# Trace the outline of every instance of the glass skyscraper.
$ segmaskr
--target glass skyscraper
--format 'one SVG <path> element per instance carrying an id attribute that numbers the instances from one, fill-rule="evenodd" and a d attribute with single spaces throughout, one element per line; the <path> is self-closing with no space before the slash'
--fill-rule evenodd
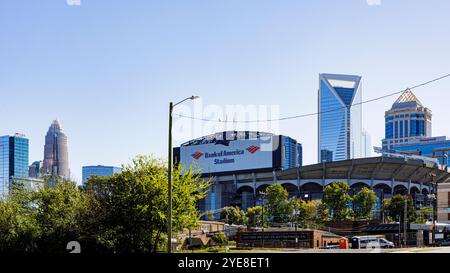
<path id="1" fill-rule="evenodd" d="M 403 145 L 415 140 L 432 136 L 432 111 L 422 105 L 422 104 L 413 93 L 412 91 L 408 90 L 402 94 L 392 106 L 392 108 L 385 113 L 385 138 L 382 142 L 383 151 L 391 150 L 393 146 Z"/>
<path id="2" fill-rule="evenodd" d="M 104 177 L 111 176 L 122 171 L 122 169 L 118 167 L 108 166 L 96 165 L 98 166 L 84 166 L 82 169 L 82 181 L 83 185 L 85 185 L 88 179 L 93 176 Z"/>
<path id="3" fill-rule="evenodd" d="M 326 74 L 320 74 L 319 79 L 318 104 L 318 156 L 319 162 L 323 162 L 345 160 L 353 158 L 360 158 L 362 155 L 362 103 L 361 76 Z"/>
<path id="4" fill-rule="evenodd" d="M 11 182 L 13 178 L 28 178 L 29 150 L 29 140 L 22 135 L 18 134 L 12 136 L 4 136 L 0 137 L 0 196 L 4 196 L 9 194 Z"/>
<path id="5" fill-rule="evenodd" d="M 302 166 L 303 152 L 302 145 L 299 143 L 294 139 L 286 136 L 282 136 L 282 141 L 284 157 L 283 158 L 283 164 L 282 168 L 285 169 L 295 168 L 301 166 Z"/>

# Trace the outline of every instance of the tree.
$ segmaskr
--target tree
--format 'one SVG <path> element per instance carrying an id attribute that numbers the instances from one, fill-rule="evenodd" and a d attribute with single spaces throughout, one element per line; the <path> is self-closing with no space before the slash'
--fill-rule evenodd
<path id="1" fill-rule="evenodd" d="M 0 201 L 0 248 L 3 250 L 33 253 L 39 252 L 50 253 L 64 253 L 68 242 L 80 239 L 81 229 L 79 224 L 86 206 L 84 195 L 74 182 L 63 180 L 59 183 L 53 184 L 46 180 L 43 187 L 36 191 L 31 191 L 23 187 L 23 185 L 13 185 L 12 191 L 5 201 Z"/>
<path id="2" fill-rule="evenodd" d="M 386 199 L 384 202 L 384 210 L 388 211 L 388 216 L 392 219 L 397 222 L 403 222 L 405 217 L 404 218 L 405 210 L 405 202 L 407 206 L 407 216 L 408 222 L 414 222 L 416 219 L 416 213 L 413 202 L 412 198 L 408 196 L 399 195 L 395 195 L 390 199 Z"/>
<path id="3" fill-rule="evenodd" d="M 372 215 L 371 214 L 375 206 L 378 199 L 374 191 L 366 187 L 363 188 L 363 189 L 353 196 L 353 202 L 355 210 L 354 213 L 356 218 L 359 219 L 371 219 Z"/>
<path id="4" fill-rule="evenodd" d="M 292 215 L 293 209 L 288 199 L 288 193 L 286 189 L 282 185 L 278 184 L 274 184 L 270 186 L 266 189 L 267 197 L 267 203 L 268 201 L 267 208 L 269 213 L 275 223 L 287 223 Z"/>
<path id="5" fill-rule="evenodd" d="M 348 193 L 350 189 L 349 185 L 344 182 L 340 181 L 338 182 L 334 182 L 325 187 L 324 192 L 323 202 L 325 206 L 329 209 L 332 214 L 333 220 L 343 220 L 348 219 L 352 212 L 349 205 L 352 199 Z"/>
<path id="6" fill-rule="evenodd" d="M 21 185 L 12 188 L 12 193 L 4 200 L 0 198 L 0 251 L 66 253 L 66 244 L 71 241 L 80 241 L 82 253 L 149 253 L 165 248 L 168 204 L 167 169 L 164 161 L 142 156 L 133 159 L 132 164 L 124 168 L 122 173 L 109 177 L 94 177 L 89 180 L 85 188 L 77 187 L 75 183 L 61 179 L 49 178 L 44 186 L 34 191 L 27 190 Z M 200 181 L 200 174 L 195 174 L 193 169 L 184 169 L 179 165 L 173 172 L 173 230 L 175 234 L 184 228 L 192 228 L 197 225 L 199 218 L 197 207 L 197 201 L 205 197 L 209 184 Z"/>
<path id="7" fill-rule="evenodd" d="M 35 218 L 34 212 L 24 205 L 24 199 L 18 198 L 12 198 L 10 197 L 4 200 L 0 199 L 0 252 L 27 252 L 31 253 L 36 252 L 36 241 L 39 237 L 40 231 Z"/>
<path id="8" fill-rule="evenodd" d="M 242 225 L 246 223 L 247 221 L 246 216 L 243 210 L 242 210 L 238 207 L 226 207 L 221 211 L 220 216 L 221 220 L 225 220 L 227 224 L 232 225 Z"/>
<path id="9" fill-rule="evenodd" d="M 428 206 L 425 206 L 416 211 L 416 217 L 415 222 L 420 224 L 424 224 L 431 219 L 431 217 L 433 213 L 433 208 Z"/>
<path id="10" fill-rule="evenodd" d="M 167 214 L 168 204 L 167 168 L 164 161 L 144 156 L 137 156 L 131 165 L 125 167 L 122 172 L 111 177 L 94 178 L 88 181 L 87 190 L 94 196 L 98 203 L 97 209 L 100 214 L 98 215 L 96 239 L 99 244 L 117 253 L 142 253 L 155 252 L 165 247 L 166 241 Z M 174 235 L 184 228 L 193 228 L 197 225 L 199 217 L 196 202 L 206 196 L 206 190 L 210 183 L 200 182 L 200 174 L 195 174 L 193 169 L 184 169 L 180 164 L 173 172 L 173 218 L 172 223 Z"/>
<path id="11" fill-rule="evenodd" d="M 293 199 L 292 202 L 293 209 L 294 211 L 292 219 L 292 223 L 303 228 L 321 228 L 328 217 L 328 210 L 322 205 L 321 201 L 316 200 L 314 201 L 306 201 L 297 199 Z"/>
<path id="12" fill-rule="evenodd" d="M 40 231 L 40 236 L 37 242 L 39 251 L 51 253 L 65 252 L 66 244 L 71 241 L 79 240 L 82 233 L 80 223 L 80 219 L 84 217 L 84 213 L 86 210 L 86 197 L 81 190 L 77 187 L 75 183 L 70 181 L 63 181 L 54 185 L 48 185 L 38 191 L 34 191 L 30 193 L 31 197 L 31 204 L 35 210 L 36 221 Z"/>
<path id="13" fill-rule="evenodd" d="M 262 206 L 255 206 L 257 207 L 248 208 L 246 214 L 248 226 L 253 227 L 261 227 L 269 222 L 269 214 L 266 208 L 264 211 Z"/>
<path id="14" fill-rule="evenodd" d="M 219 246 L 224 246 L 228 244 L 228 239 L 225 234 L 221 233 L 211 236 L 213 237 L 211 238 L 214 243 Z"/>

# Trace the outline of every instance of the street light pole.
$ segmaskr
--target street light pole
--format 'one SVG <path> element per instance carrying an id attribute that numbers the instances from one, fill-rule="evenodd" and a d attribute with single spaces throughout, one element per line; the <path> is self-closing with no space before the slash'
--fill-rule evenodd
<path id="1" fill-rule="evenodd" d="M 404 230 L 404 247 L 407 247 L 407 213 L 408 199 L 405 199 L 404 210 L 404 228 L 403 226 Z"/>
<path id="2" fill-rule="evenodd" d="M 431 182 L 433 189 L 433 194 L 430 194 L 430 197 L 433 198 L 433 223 L 432 238 L 432 242 L 433 246 L 436 246 L 436 236 L 437 226 L 436 228 L 437 222 L 437 212 L 438 214 L 437 205 L 438 205 L 437 200 L 437 183 L 434 178 L 435 178 L 436 175 L 433 173 L 428 174 L 431 176 Z"/>
<path id="3" fill-rule="evenodd" d="M 167 248 L 167 253 L 172 253 L 172 171 L 173 167 L 172 166 L 173 162 L 172 134 L 173 112 L 174 107 L 188 100 L 194 100 L 200 97 L 196 96 L 192 96 L 174 104 L 171 101 L 169 104 L 169 122 L 168 145 L 168 211 L 167 215 L 168 219 L 167 232 L 168 241 Z"/>

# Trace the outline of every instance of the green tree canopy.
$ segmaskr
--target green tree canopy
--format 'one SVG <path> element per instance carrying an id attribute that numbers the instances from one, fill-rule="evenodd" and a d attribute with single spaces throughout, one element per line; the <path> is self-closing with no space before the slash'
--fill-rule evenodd
<path id="1" fill-rule="evenodd" d="M 260 227 L 269 223 L 269 213 L 266 208 L 264 211 L 262 206 L 255 206 L 257 207 L 248 208 L 246 214 L 248 222 L 248 226 L 253 227 Z"/>
<path id="2" fill-rule="evenodd" d="M 291 201 L 294 212 L 293 211 L 292 222 L 293 223 L 303 228 L 322 228 L 325 221 L 327 221 L 329 212 L 323 205 L 322 202 L 317 200 L 313 201 L 306 201 L 298 199 L 294 199 Z"/>
<path id="3" fill-rule="evenodd" d="M 378 199 L 374 191 L 366 187 L 363 188 L 363 189 L 353 196 L 354 212 L 356 218 L 359 219 L 371 219 L 372 217 L 372 212 L 375 207 L 376 203 Z"/>
<path id="4" fill-rule="evenodd" d="M 334 182 L 326 186 L 324 189 L 323 203 L 330 211 L 332 215 L 333 220 L 343 220 L 347 219 L 351 216 L 352 210 L 348 207 L 352 199 L 348 193 L 350 189 L 349 185 L 347 183 L 340 181 Z"/>
<path id="5" fill-rule="evenodd" d="M 221 211 L 220 215 L 220 219 L 226 221 L 227 224 L 232 225 L 244 225 L 247 221 L 247 219 L 244 211 L 238 207 L 226 207 Z"/>
<path id="6" fill-rule="evenodd" d="M 154 252 L 164 247 L 167 223 L 168 196 L 167 169 L 164 161 L 144 156 L 136 157 L 130 166 L 126 166 L 121 173 L 110 177 L 95 178 L 89 181 L 87 187 L 98 201 L 101 216 L 98 223 L 101 228 L 97 236 L 98 240 L 118 253 Z M 184 228 L 194 228 L 199 218 L 196 202 L 205 197 L 209 183 L 199 183 L 200 175 L 195 173 L 192 169 L 184 170 L 181 165 L 173 170 L 173 219 L 172 226 L 175 234 Z"/>
<path id="7" fill-rule="evenodd" d="M 269 213 L 275 223 L 287 223 L 292 215 L 293 209 L 288 199 L 288 193 L 286 189 L 280 184 L 276 183 L 268 187 L 266 191 L 267 196 L 268 208 Z"/>
<path id="8" fill-rule="evenodd" d="M 414 222 L 416 218 L 416 212 L 412 198 L 410 196 L 396 195 L 389 199 L 385 199 L 383 203 L 384 210 L 387 212 L 389 217 L 395 221 L 403 222 L 405 217 L 404 218 L 405 212 L 405 203 L 407 208 L 407 218 L 409 222 Z"/>
<path id="9" fill-rule="evenodd" d="M 72 182 L 61 180 L 46 181 L 45 186 L 33 191 L 27 190 L 22 187 L 15 187 L 7 199 L 0 199 L 0 251 L 66 253 L 66 244 L 71 241 L 80 241 L 83 253 L 95 252 L 106 253 L 150 253 L 165 248 L 166 238 L 168 199 L 167 169 L 164 161 L 139 155 L 131 165 L 124 167 L 123 172 L 110 177 L 94 177 L 88 180 L 86 187 L 82 189 Z M 199 217 L 196 202 L 205 197 L 209 183 L 200 182 L 200 176 L 191 169 L 185 170 L 180 166 L 173 171 L 173 230 L 175 234 L 184 228 L 192 228 L 197 225 Z"/>

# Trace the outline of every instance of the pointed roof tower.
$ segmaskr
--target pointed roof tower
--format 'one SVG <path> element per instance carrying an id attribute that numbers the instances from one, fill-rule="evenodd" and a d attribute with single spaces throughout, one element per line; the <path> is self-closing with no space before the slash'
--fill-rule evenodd
<path id="1" fill-rule="evenodd" d="M 422 103 L 420 102 L 413 92 L 409 89 L 406 89 L 402 94 L 396 101 L 393 105 L 392 108 L 393 109 L 405 108 L 414 107 L 423 107 Z"/>

